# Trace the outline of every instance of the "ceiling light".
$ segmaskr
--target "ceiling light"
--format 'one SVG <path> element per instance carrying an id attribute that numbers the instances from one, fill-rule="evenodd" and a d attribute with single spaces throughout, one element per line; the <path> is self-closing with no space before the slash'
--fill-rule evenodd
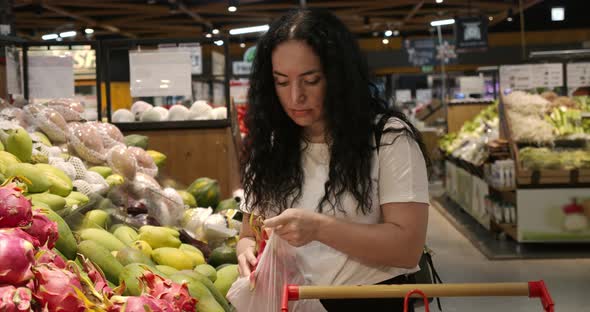
<path id="1" fill-rule="evenodd" d="M 393 32 L 393 36 L 398 36 L 400 33 L 400 31 L 398 30 L 394 30 Z"/>
<path id="2" fill-rule="evenodd" d="M 488 17 L 489 21 L 493 21 L 494 17 L 492 16 L 490 16 Z"/>
<path id="3" fill-rule="evenodd" d="M 389 30 L 386 30 L 384 33 L 385 36 L 388 37 L 392 36 L 393 35 L 393 31 Z"/>
<path id="4" fill-rule="evenodd" d="M 446 19 L 442 20 L 436 20 L 431 22 L 430 24 L 432 27 L 448 25 L 451 25 L 455 23 L 455 20 L 453 19 Z"/>
<path id="5" fill-rule="evenodd" d="M 554 21 L 563 21 L 565 18 L 565 11 L 564 7 L 553 7 L 551 10 L 551 20 Z"/>
<path id="6" fill-rule="evenodd" d="M 439 3 L 443 3 L 443 0 L 436 0 L 436 3 L 441 4 Z"/>
<path id="7" fill-rule="evenodd" d="M 215 35 L 219 34 L 220 31 L 217 29 L 213 29 L 212 32 L 213 35 Z"/>
<path id="8" fill-rule="evenodd" d="M 85 31 L 86 34 L 92 34 L 94 33 L 94 29 L 90 28 L 86 28 Z"/>
<path id="9" fill-rule="evenodd" d="M 245 48 L 246 46 L 246 44 L 244 43 L 240 43 L 240 48 Z"/>
<path id="10" fill-rule="evenodd" d="M 387 45 L 389 43 L 389 39 L 385 38 L 382 40 L 383 45 L 384 44 Z"/>
<path id="11" fill-rule="evenodd" d="M 47 34 L 42 36 L 42 40 L 53 40 L 58 38 L 59 36 L 56 34 Z"/>
<path id="12" fill-rule="evenodd" d="M 512 22 L 513 20 L 513 19 L 510 15 L 507 19 L 508 22 Z"/>
<path id="13" fill-rule="evenodd" d="M 58 41 L 63 41 L 63 38 L 59 37 L 55 40 Z"/>
<path id="14" fill-rule="evenodd" d="M 251 33 L 264 32 L 268 31 L 269 27 L 268 23 L 267 25 L 262 25 L 249 27 L 239 28 L 232 29 L 229 31 L 230 35 L 237 35 Z"/>
<path id="15" fill-rule="evenodd" d="M 227 10 L 230 12 L 235 12 L 237 11 L 237 7 L 235 6 L 228 6 Z"/>
<path id="16" fill-rule="evenodd" d="M 207 38 L 211 38 L 212 36 L 212 34 L 210 33 L 208 33 L 204 36 Z"/>
<path id="17" fill-rule="evenodd" d="M 214 41 L 214 44 L 218 46 L 222 46 L 224 43 L 224 41 L 222 40 L 218 40 Z"/>
<path id="18" fill-rule="evenodd" d="M 77 32 L 75 31 L 65 31 L 67 32 L 63 32 L 58 35 L 62 38 L 70 37 L 73 37 L 77 35 Z"/>

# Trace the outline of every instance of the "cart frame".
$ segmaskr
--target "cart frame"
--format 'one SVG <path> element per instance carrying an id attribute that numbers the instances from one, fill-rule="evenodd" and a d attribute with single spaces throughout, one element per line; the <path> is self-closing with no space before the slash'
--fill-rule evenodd
<path id="1" fill-rule="evenodd" d="M 539 298 L 545 312 L 554 312 L 554 303 L 546 286 L 543 280 L 519 283 L 485 283 L 441 284 L 417 284 L 395 285 L 373 285 L 351 286 L 314 286 L 284 285 L 283 294 L 281 305 L 281 312 L 288 312 L 288 307 L 289 301 L 293 301 L 309 299 L 349 299 L 372 298 L 406 298 L 406 304 L 409 297 L 416 298 L 425 298 L 427 293 L 429 297 L 496 296 L 527 296 L 530 298 Z"/>

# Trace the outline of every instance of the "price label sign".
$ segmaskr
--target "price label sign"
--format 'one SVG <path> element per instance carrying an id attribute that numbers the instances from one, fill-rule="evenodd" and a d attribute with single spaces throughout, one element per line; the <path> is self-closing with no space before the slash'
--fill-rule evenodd
<path id="1" fill-rule="evenodd" d="M 563 68 L 562 64 L 558 63 L 553 63 L 549 64 L 541 64 L 531 65 L 532 71 L 532 88 L 541 87 L 551 88 L 563 86 Z"/>
<path id="2" fill-rule="evenodd" d="M 395 94 L 396 98 L 396 102 L 400 103 L 409 102 L 412 100 L 411 90 L 407 89 L 403 89 L 399 90 L 396 90 Z"/>
<path id="3" fill-rule="evenodd" d="M 531 65 L 507 65 L 505 66 L 501 66 L 499 71 L 500 75 L 500 85 L 502 90 L 510 89 L 513 90 L 527 90 L 533 88 L 533 84 L 531 74 Z"/>
<path id="4" fill-rule="evenodd" d="M 568 87 L 576 87 L 574 88 L 581 87 L 590 86 L 590 62 L 586 62 L 582 63 L 567 63 L 567 77 Z"/>
<path id="5" fill-rule="evenodd" d="M 485 88 L 484 87 L 484 80 L 482 76 L 463 76 L 459 78 L 460 92 L 466 95 L 473 94 L 480 94 L 484 93 Z"/>
<path id="6" fill-rule="evenodd" d="M 58 98 L 68 98 L 74 96 L 74 64 L 72 56 L 44 56 L 40 55 L 34 56 L 32 55 L 28 57 L 28 70 L 29 96 L 33 98 L 41 98 L 45 99 Z"/>
<path id="7" fill-rule="evenodd" d="M 191 85 L 191 61 L 190 52 L 185 50 L 157 50 L 148 52 L 132 51 L 129 52 L 130 80 L 131 96 L 135 97 L 150 96 L 189 96 L 192 94 Z"/>

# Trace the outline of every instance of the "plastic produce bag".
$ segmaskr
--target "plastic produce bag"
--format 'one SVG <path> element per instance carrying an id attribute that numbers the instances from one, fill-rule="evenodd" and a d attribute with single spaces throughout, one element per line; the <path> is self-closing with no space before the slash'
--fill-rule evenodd
<path id="1" fill-rule="evenodd" d="M 300 271 L 296 254 L 295 248 L 277 236 L 272 233 L 261 255 L 257 266 L 253 273 L 253 277 L 240 277 L 232 286 L 228 292 L 227 298 L 238 312 L 246 311 L 269 312 L 273 312 L 280 311 L 284 284 L 306 285 L 304 274 Z M 291 301 L 289 304 L 289 311 L 300 312 L 319 312 L 326 311 L 319 300 L 305 300 L 301 301 Z"/>

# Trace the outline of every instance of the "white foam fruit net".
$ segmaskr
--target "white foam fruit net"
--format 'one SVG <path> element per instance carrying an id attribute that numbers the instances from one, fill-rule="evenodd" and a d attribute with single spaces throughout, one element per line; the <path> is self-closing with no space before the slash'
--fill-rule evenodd
<path id="1" fill-rule="evenodd" d="M 153 159 L 142 149 L 138 147 L 129 147 L 128 150 L 135 158 L 137 162 L 138 168 L 137 166 L 137 171 L 148 175 L 152 177 L 156 177 L 158 173 L 158 168 Z"/>
<path id="2" fill-rule="evenodd" d="M 76 173 L 76 179 L 84 179 L 86 175 L 87 170 L 86 167 L 81 159 L 77 157 L 71 157 L 68 159 L 68 163 L 70 163 L 73 167 Z"/>
<path id="3" fill-rule="evenodd" d="M 101 137 L 103 142 L 103 146 L 106 148 L 110 148 L 117 145 L 124 145 L 124 136 L 117 127 L 111 124 L 105 123 L 98 123 L 98 122 L 94 124 L 96 129 Z"/>
<path id="4" fill-rule="evenodd" d="M 82 120 L 82 113 L 84 113 L 84 106 L 78 101 L 71 99 L 57 99 L 47 102 L 46 104 L 48 107 L 53 109 L 59 113 L 66 121 L 78 121 Z"/>
<path id="5" fill-rule="evenodd" d="M 39 129 L 41 129 L 48 137 L 52 142 L 57 143 L 62 143 L 66 142 L 66 134 L 67 126 L 66 122 L 62 116 L 58 112 L 53 109 L 49 108 L 42 108 L 36 116 L 35 123 Z"/>
<path id="6" fill-rule="evenodd" d="M 94 128 L 90 126 L 79 123 L 72 123 L 69 125 L 68 138 L 69 144 L 82 159 L 94 164 L 103 164 L 105 160 L 104 154 L 104 150 L 100 136 Z"/>

